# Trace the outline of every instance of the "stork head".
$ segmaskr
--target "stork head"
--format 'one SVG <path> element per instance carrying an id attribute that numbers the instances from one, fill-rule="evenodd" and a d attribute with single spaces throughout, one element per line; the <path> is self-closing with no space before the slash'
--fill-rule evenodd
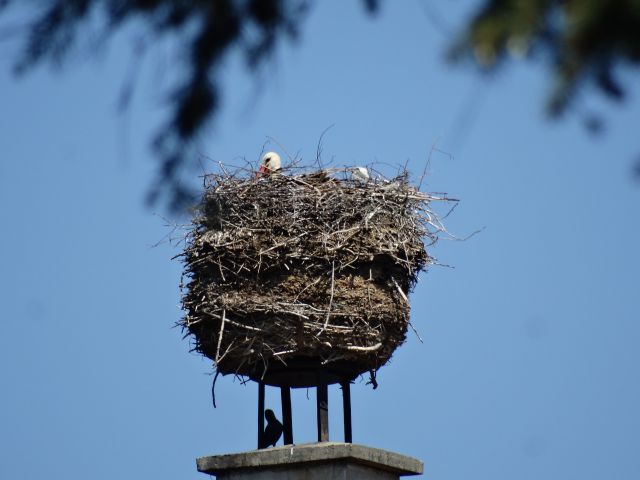
<path id="1" fill-rule="evenodd" d="M 273 152 L 267 152 L 262 156 L 261 161 L 261 165 L 259 171 L 260 173 L 267 174 L 279 171 L 281 168 L 281 161 L 280 157 L 277 153 Z"/>
<path id="2" fill-rule="evenodd" d="M 350 168 L 351 172 L 352 179 L 365 183 L 369 181 L 370 177 L 368 169 L 366 167 L 358 166 L 359 167 L 354 167 Z"/>

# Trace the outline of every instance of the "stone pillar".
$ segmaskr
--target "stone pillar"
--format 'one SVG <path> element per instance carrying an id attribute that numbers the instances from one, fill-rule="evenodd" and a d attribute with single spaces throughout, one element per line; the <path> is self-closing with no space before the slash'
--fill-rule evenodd
<path id="1" fill-rule="evenodd" d="M 416 459 L 388 451 L 350 443 L 324 442 L 298 445 L 289 445 L 240 453 L 203 457 L 197 459 L 197 471 L 216 476 L 218 480 L 386 480 L 398 480 L 400 476 L 421 474 L 423 470 L 423 463 Z"/>

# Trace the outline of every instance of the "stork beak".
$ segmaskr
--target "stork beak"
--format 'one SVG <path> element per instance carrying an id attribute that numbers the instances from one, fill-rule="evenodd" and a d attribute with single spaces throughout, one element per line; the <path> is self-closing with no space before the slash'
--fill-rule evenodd
<path id="1" fill-rule="evenodd" d="M 259 173 L 266 173 L 268 171 L 267 167 L 263 164 L 262 164 L 259 169 Z"/>

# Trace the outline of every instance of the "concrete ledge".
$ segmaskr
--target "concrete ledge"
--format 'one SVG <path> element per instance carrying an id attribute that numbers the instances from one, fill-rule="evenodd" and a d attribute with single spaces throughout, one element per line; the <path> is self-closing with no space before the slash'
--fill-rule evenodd
<path id="1" fill-rule="evenodd" d="M 324 442 L 296 445 L 292 445 L 232 454 L 202 457 L 197 459 L 197 471 L 217 476 L 233 471 L 288 469 L 297 469 L 326 463 L 361 465 L 398 476 L 403 475 L 417 475 L 423 473 L 423 463 L 416 459 L 396 453 L 361 445 L 335 442 Z"/>

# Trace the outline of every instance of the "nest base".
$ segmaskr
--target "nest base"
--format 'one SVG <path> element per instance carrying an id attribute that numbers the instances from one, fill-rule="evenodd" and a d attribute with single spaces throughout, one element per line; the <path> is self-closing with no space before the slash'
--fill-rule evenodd
<path id="1" fill-rule="evenodd" d="M 306 388 L 352 381 L 363 372 L 355 370 L 351 361 L 336 361 L 324 365 L 317 359 L 300 357 L 287 360 L 287 365 L 277 362 L 271 362 L 266 372 L 256 372 L 247 376 L 252 380 L 276 387 Z"/>

